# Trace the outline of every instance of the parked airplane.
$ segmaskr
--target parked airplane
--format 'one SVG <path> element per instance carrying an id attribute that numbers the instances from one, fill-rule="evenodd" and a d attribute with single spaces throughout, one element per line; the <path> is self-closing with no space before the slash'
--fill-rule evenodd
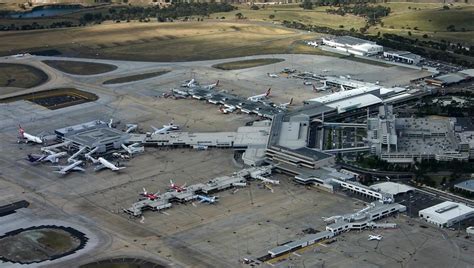
<path id="1" fill-rule="evenodd" d="M 125 144 L 121 144 L 121 146 L 128 154 L 132 156 L 134 154 L 139 153 L 143 153 L 144 151 L 144 146 L 140 146 L 139 147 L 140 143 L 134 143 L 128 146 L 123 145 Z"/>
<path id="2" fill-rule="evenodd" d="M 279 76 L 277 74 L 273 73 L 268 73 L 267 75 L 272 78 L 278 78 Z"/>
<path id="3" fill-rule="evenodd" d="M 65 175 L 69 172 L 74 171 L 84 171 L 86 170 L 78 166 L 84 162 L 80 160 L 78 161 L 76 161 L 66 166 L 54 166 L 54 168 L 59 168 L 59 170 L 53 172 Z"/>
<path id="4" fill-rule="evenodd" d="M 216 196 L 211 196 L 197 195 L 197 197 L 200 201 L 200 203 L 202 203 L 206 202 L 210 204 L 212 204 L 218 201 L 218 197 Z"/>
<path id="5" fill-rule="evenodd" d="M 30 162 L 35 163 L 49 161 L 52 163 L 57 163 L 59 162 L 59 158 L 67 155 L 67 152 L 61 152 L 57 153 L 49 150 L 45 151 L 49 154 L 43 154 L 39 155 L 29 154 L 26 156 L 29 158 L 27 158 Z"/>
<path id="6" fill-rule="evenodd" d="M 226 114 L 231 113 L 237 109 L 234 107 L 230 107 L 220 106 L 219 109 L 220 112 Z"/>
<path id="7" fill-rule="evenodd" d="M 204 87 L 204 88 L 209 90 L 213 89 L 219 85 L 219 81 L 218 79 L 216 83 L 205 86 Z"/>
<path id="8" fill-rule="evenodd" d="M 175 131 L 180 129 L 180 126 L 173 123 L 173 121 L 172 121 L 167 125 L 163 125 L 163 128 L 159 129 L 153 126 L 150 127 L 152 127 L 154 131 L 152 133 L 153 135 L 158 134 L 163 134 L 170 131 Z"/>
<path id="9" fill-rule="evenodd" d="M 136 124 L 126 124 L 127 129 L 126 129 L 125 133 L 129 133 L 136 130 L 138 127 L 138 125 Z"/>
<path id="10" fill-rule="evenodd" d="M 371 241 L 371 240 L 375 240 L 379 241 L 382 240 L 383 236 L 381 235 L 369 235 L 369 236 L 368 240 Z"/>
<path id="11" fill-rule="evenodd" d="M 273 180 L 262 176 L 258 176 L 257 179 L 261 180 L 262 182 L 271 184 L 278 185 L 280 183 L 279 180 Z"/>
<path id="12" fill-rule="evenodd" d="M 182 83 L 182 87 L 186 87 L 191 88 L 198 86 L 198 83 L 194 80 L 196 79 L 190 79 L 192 80 L 185 81 L 183 85 Z"/>
<path id="13" fill-rule="evenodd" d="M 248 97 L 247 100 L 249 100 L 253 102 L 257 102 L 268 97 L 270 95 L 271 89 L 270 87 L 265 93 L 253 96 Z"/>
<path id="14" fill-rule="evenodd" d="M 148 193 L 145 188 L 143 188 L 143 192 L 140 194 L 144 197 L 145 197 L 150 200 L 155 200 L 160 198 L 159 195 L 159 191 L 153 194 L 154 193 Z"/>
<path id="15" fill-rule="evenodd" d="M 313 91 L 324 91 L 328 88 L 327 87 L 325 83 L 322 87 L 316 87 L 313 83 L 312 88 L 313 86 Z"/>
<path id="16" fill-rule="evenodd" d="M 293 100 L 293 99 L 292 97 L 288 103 L 283 103 L 276 106 L 281 109 L 285 109 L 292 104 Z"/>
<path id="17" fill-rule="evenodd" d="M 172 189 L 176 191 L 177 192 L 181 192 L 186 190 L 185 185 L 186 187 L 186 183 L 185 183 L 182 185 L 181 186 L 174 184 L 172 180 L 170 178 L 170 189 Z"/>
<path id="18" fill-rule="evenodd" d="M 22 140 L 26 143 L 31 142 L 41 144 L 43 143 L 43 140 L 39 137 L 26 133 L 23 128 L 19 124 L 19 138 L 24 139 Z M 20 143 L 20 140 L 17 141 Z"/>
<path id="19" fill-rule="evenodd" d="M 310 81 L 304 81 L 303 83 L 304 85 L 308 85 L 309 86 L 314 84 Z"/>
<path id="20" fill-rule="evenodd" d="M 97 171 L 101 170 L 105 168 L 111 169 L 113 171 L 118 171 L 122 169 L 125 169 L 125 167 L 118 167 L 102 157 L 97 158 L 99 159 L 94 159 L 93 157 L 88 154 L 88 155 L 85 156 L 90 159 L 94 164 L 98 164 L 97 165 L 94 170 Z"/>

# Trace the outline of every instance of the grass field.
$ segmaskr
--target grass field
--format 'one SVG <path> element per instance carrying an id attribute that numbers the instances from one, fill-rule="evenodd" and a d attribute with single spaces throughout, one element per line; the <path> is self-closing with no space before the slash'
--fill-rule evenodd
<path id="1" fill-rule="evenodd" d="M 67 28 L 63 29 L 13 32 L 0 32 L 0 55 L 8 55 L 21 52 L 31 52 L 57 48 L 64 56 L 146 61 L 181 61 L 215 59 L 261 54 L 282 53 L 292 53 L 300 40 L 317 38 L 318 34 L 299 31 L 261 22 L 222 22 L 210 21 L 206 22 L 143 23 L 134 22 L 118 24 L 112 23 L 80 28 Z M 321 50 L 315 49 L 306 53 L 321 54 Z M 11 44 L 16 44 L 14 51 Z"/>
<path id="2" fill-rule="evenodd" d="M 474 6 L 470 5 L 456 4 L 451 6 L 448 11 L 443 9 L 443 4 L 427 3 L 388 3 L 383 5 L 388 6 L 392 9 L 392 13 L 387 17 L 383 19 L 383 27 L 379 25 L 370 28 L 369 31 L 372 35 L 378 32 L 385 33 L 391 33 L 409 37 L 409 31 L 412 38 L 423 39 L 423 35 L 427 35 L 429 39 L 442 40 L 448 40 L 456 42 L 460 42 L 470 44 L 474 44 Z M 454 25 L 456 29 L 455 33 L 446 29 L 450 25 Z"/>
<path id="3" fill-rule="evenodd" d="M 276 63 L 284 61 L 283 59 L 266 58 L 264 59 L 259 59 L 247 60 L 228 62 L 223 63 L 214 65 L 211 67 L 223 70 L 233 70 L 250 68 L 254 67 L 267 65 Z"/>
<path id="4" fill-rule="evenodd" d="M 103 84 L 117 84 L 131 82 L 142 80 L 158 76 L 165 74 L 169 72 L 169 70 L 164 70 L 166 71 L 160 71 L 156 72 L 148 73 L 141 74 L 128 76 L 122 77 L 117 78 L 105 81 Z"/>
<path id="5" fill-rule="evenodd" d="M 365 25 L 365 19 L 361 17 L 351 15 L 341 16 L 329 14 L 324 11 L 329 7 L 318 7 L 312 10 L 305 10 L 295 5 L 291 6 L 285 5 L 277 6 L 270 6 L 256 10 L 250 9 L 248 5 L 238 5 L 238 9 L 231 12 L 217 13 L 210 15 L 214 18 L 226 17 L 226 20 L 232 19 L 236 19 L 235 15 L 238 13 L 242 13 L 244 17 L 249 20 L 272 21 L 281 22 L 285 20 L 300 22 L 306 24 L 310 24 L 335 28 L 340 28 L 340 25 L 347 29 L 353 28 L 358 29 Z M 270 15 L 274 15 L 274 19 L 269 19 Z"/>
<path id="6" fill-rule="evenodd" d="M 49 60 L 45 60 L 44 63 L 56 69 L 66 73 L 77 75 L 92 75 L 104 73 L 115 70 L 117 67 L 113 65 L 87 62 L 71 61 Z"/>
<path id="7" fill-rule="evenodd" d="M 8 87 L 29 88 L 37 86 L 47 81 L 48 77 L 44 72 L 38 69 L 28 65 L 18 64 L 14 64 L 0 63 L 0 87 Z"/>

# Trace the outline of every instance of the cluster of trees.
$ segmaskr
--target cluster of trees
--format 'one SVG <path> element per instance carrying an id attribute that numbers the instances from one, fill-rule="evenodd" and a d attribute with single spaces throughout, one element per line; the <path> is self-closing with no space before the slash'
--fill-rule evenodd
<path id="1" fill-rule="evenodd" d="M 189 16 L 208 16 L 212 13 L 223 12 L 228 12 L 236 9 L 232 5 L 225 3 L 178 3 L 161 9 L 157 6 L 153 7 L 137 7 L 131 6 L 117 7 L 109 8 L 108 13 L 98 12 L 89 12 L 85 13 L 79 18 L 79 22 L 71 21 L 66 21 L 54 22 L 50 24 L 40 23 L 35 21 L 30 24 L 14 25 L 16 24 L 4 25 L 0 25 L 0 31 L 21 30 L 28 30 L 69 27 L 84 26 L 88 24 L 99 24 L 105 21 L 112 20 L 118 22 L 123 21 L 138 20 L 142 22 L 149 22 L 151 18 L 156 18 L 159 22 L 168 21 L 172 21 L 180 17 L 186 18 Z M 0 16 L 3 15 L 10 14 L 0 12 Z"/>
<path id="2" fill-rule="evenodd" d="M 454 95 L 463 96 L 466 98 L 462 98 L 466 101 L 462 105 L 454 100 L 452 100 L 450 104 L 444 106 L 437 103 L 431 102 L 433 101 L 428 101 L 424 104 L 420 105 L 417 109 L 416 114 L 417 116 L 438 115 L 446 116 L 451 117 L 465 117 L 465 116 L 469 117 L 474 115 L 474 93 L 467 92 L 463 93 L 459 92 Z"/>
<path id="3" fill-rule="evenodd" d="M 31 24 L 15 25 L 17 24 L 4 25 L 0 25 L 0 31 L 4 31 L 25 30 L 34 30 L 41 29 L 58 28 L 73 27 L 78 26 L 80 25 L 75 24 L 71 21 L 61 21 L 57 22 L 54 22 L 48 25 L 40 24 L 39 25 L 36 21 Z"/>
<path id="4" fill-rule="evenodd" d="M 148 18 L 157 18 L 158 21 L 167 21 L 176 19 L 180 17 L 196 16 L 208 16 L 213 13 L 234 11 L 235 7 L 227 3 L 177 3 L 165 8 L 159 8 L 158 6 L 152 7 L 133 7 L 129 6 L 125 7 L 109 8 L 109 15 L 111 19 L 116 21 L 125 20 L 145 20 Z"/>
<path id="5" fill-rule="evenodd" d="M 371 6 L 364 4 L 359 4 L 352 6 L 342 6 L 336 9 L 327 9 L 326 12 L 331 14 L 335 14 L 343 16 L 346 14 L 352 14 L 363 17 L 367 18 L 368 24 L 374 24 L 380 21 L 380 17 L 381 18 L 388 15 L 392 10 L 388 7 L 381 6 L 379 5 L 375 6 Z"/>
<path id="6" fill-rule="evenodd" d="M 373 0 L 316 0 L 315 4 L 321 6 L 339 6 L 351 4 L 363 4 L 370 3 L 374 4 L 381 1 Z"/>

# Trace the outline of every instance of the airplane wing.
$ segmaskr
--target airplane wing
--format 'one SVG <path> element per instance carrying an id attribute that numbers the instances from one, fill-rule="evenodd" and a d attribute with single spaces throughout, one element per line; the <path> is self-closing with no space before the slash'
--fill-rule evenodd
<path id="1" fill-rule="evenodd" d="M 101 164 L 97 165 L 94 169 L 94 171 L 99 171 L 106 168 L 103 164 Z"/>
<path id="2" fill-rule="evenodd" d="M 85 171 L 85 169 L 77 166 L 73 168 L 72 169 L 72 170 L 79 171 Z"/>

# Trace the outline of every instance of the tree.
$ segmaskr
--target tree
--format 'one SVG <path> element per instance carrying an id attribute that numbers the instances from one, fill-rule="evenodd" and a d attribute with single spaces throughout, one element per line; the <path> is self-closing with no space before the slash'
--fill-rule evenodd
<path id="1" fill-rule="evenodd" d="M 242 13 L 238 12 L 240 13 L 236 13 L 235 16 L 237 19 L 242 19 L 244 17 Z"/>
<path id="2" fill-rule="evenodd" d="M 302 5 L 303 9 L 305 9 L 312 10 L 313 8 L 313 3 L 309 0 L 304 0 L 303 4 Z"/>
<path id="3" fill-rule="evenodd" d="M 269 19 L 274 19 L 275 17 L 275 15 L 274 14 L 270 14 L 269 17 Z"/>
<path id="4" fill-rule="evenodd" d="M 252 5 L 251 8 L 253 10 L 259 10 L 259 7 L 256 5 Z"/>
<path id="5" fill-rule="evenodd" d="M 412 35 L 411 31 L 408 31 L 408 35 L 411 36 L 412 36 Z"/>

